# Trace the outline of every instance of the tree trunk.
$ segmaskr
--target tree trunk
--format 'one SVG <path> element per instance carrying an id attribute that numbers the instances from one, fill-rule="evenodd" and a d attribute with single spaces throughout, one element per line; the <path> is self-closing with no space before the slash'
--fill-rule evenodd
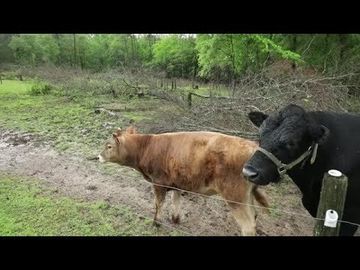
<path id="1" fill-rule="evenodd" d="M 128 48 L 128 36 L 126 36 L 124 40 L 125 40 L 125 52 L 124 61 L 124 65 L 127 66 L 128 64 L 129 51 Z"/>
<path id="2" fill-rule="evenodd" d="M 233 36 L 231 35 L 230 34 L 231 51 L 231 61 L 232 65 L 231 78 L 231 88 L 232 96 L 234 96 L 235 92 L 235 74 L 236 70 L 235 63 L 235 55 L 233 41 Z"/>
<path id="3" fill-rule="evenodd" d="M 80 62 L 81 70 L 85 69 L 84 68 L 84 58 L 81 54 L 80 56 L 79 59 L 80 57 Z"/>
<path id="4" fill-rule="evenodd" d="M 339 61 L 342 62 L 347 45 L 347 35 L 345 34 L 339 34 L 340 51 L 339 58 L 340 58 Z"/>
<path id="5" fill-rule="evenodd" d="M 187 99 L 188 107 L 191 108 L 192 104 L 192 93 L 190 92 L 189 91 Z"/>
<path id="6" fill-rule="evenodd" d="M 192 88 L 196 87 L 195 86 L 195 81 L 197 73 L 197 66 L 195 63 L 194 67 L 193 71 L 194 70 L 193 74 L 192 83 Z"/>
<path id="7" fill-rule="evenodd" d="M 297 48 L 297 35 L 295 34 L 293 34 L 292 40 L 292 44 L 291 49 L 294 53 L 295 52 Z M 293 71 L 297 70 L 296 69 L 296 63 L 297 62 L 293 61 L 291 66 L 292 66 Z"/>
<path id="8" fill-rule="evenodd" d="M 236 81 L 234 76 L 233 75 L 232 82 L 232 97 L 236 96 L 235 95 L 236 87 Z"/>
<path id="9" fill-rule="evenodd" d="M 136 48 L 135 39 L 133 35 L 130 35 L 131 45 L 131 51 L 132 51 L 131 55 L 132 61 L 131 66 L 135 66 L 136 60 L 136 51 L 135 53 Z"/>

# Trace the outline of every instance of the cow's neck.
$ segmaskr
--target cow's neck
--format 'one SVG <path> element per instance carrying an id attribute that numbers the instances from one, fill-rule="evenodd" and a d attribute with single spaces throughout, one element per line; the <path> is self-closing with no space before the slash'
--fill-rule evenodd
<path id="1" fill-rule="evenodd" d="M 319 177 L 318 166 L 309 164 L 309 159 L 308 161 L 307 159 L 306 164 L 303 168 L 299 168 L 302 166 L 300 165 L 296 166 L 296 167 L 289 171 L 288 170 L 288 174 L 296 185 L 298 186 L 304 196 L 305 195 L 310 194 L 312 189 L 312 185 L 314 184 L 314 178 L 316 181 Z"/>
<path id="2" fill-rule="evenodd" d="M 125 147 L 127 153 L 127 157 L 125 162 L 123 165 L 131 167 L 135 169 L 139 169 L 139 165 L 141 158 L 146 150 L 150 139 L 152 137 L 151 135 L 143 134 L 136 134 L 129 136 L 126 138 Z"/>
<path id="3" fill-rule="evenodd" d="M 328 167 L 329 159 L 332 155 L 331 154 L 331 137 L 329 137 L 328 141 L 323 145 L 319 145 L 315 162 L 314 164 L 310 164 L 310 157 L 306 162 L 303 167 L 301 163 L 289 171 L 288 170 L 288 174 L 300 190 L 303 196 L 303 203 L 307 203 L 309 205 L 304 205 L 309 211 L 313 216 L 316 215 L 317 205 L 318 205 L 322 181 L 324 173 Z M 328 123 L 322 119 L 322 113 L 312 112 L 311 116 L 320 124 L 326 125 L 330 130 L 330 136 L 332 135 L 333 131 Z"/>

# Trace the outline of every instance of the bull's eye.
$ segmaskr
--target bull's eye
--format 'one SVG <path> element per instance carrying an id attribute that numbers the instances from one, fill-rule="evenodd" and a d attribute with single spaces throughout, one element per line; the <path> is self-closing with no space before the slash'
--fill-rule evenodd
<path id="1" fill-rule="evenodd" d="M 108 145 L 107 148 L 110 149 L 113 147 L 110 145 Z"/>
<path id="2" fill-rule="evenodd" d="M 295 143 L 292 141 L 290 141 L 285 145 L 289 148 L 294 148 L 295 147 Z"/>

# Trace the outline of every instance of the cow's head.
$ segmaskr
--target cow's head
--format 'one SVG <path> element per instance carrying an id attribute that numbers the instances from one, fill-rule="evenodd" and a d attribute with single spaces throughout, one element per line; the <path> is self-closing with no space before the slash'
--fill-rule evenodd
<path id="1" fill-rule="evenodd" d="M 122 128 L 118 128 L 114 134 L 113 132 L 112 138 L 105 143 L 105 147 L 98 157 L 99 161 L 103 163 L 104 162 L 112 162 L 117 163 L 123 166 L 126 162 L 128 155 L 125 145 L 127 140 L 127 137 L 132 134 L 133 134 L 137 133 L 134 127 L 128 127 L 124 133 L 121 129 Z"/>
<path id="2" fill-rule="evenodd" d="M 250 112 L 248 116 L 252 123 L 259 127 L 260 134 L 259 146 L 267 151 L 271 153 L 273 156 L 284 164 L 291 164 L 309 149 L 309 147 L 315 144 L 321 145 L 325 141 L 329 134 L 329 130 L 325 127 L 315 122 L 304 109 L 299 106 L 291 104 L 287 106 L 278 112 L 269 116 L 261 112 Z M 259 185 L 265 185 L 271 182 L 277 182 L 281 179 L 278 167 L 267 155 L 257 150 L 252 157 L 245 165 L 243 169 L 243 173 L 248 180 Z"/>

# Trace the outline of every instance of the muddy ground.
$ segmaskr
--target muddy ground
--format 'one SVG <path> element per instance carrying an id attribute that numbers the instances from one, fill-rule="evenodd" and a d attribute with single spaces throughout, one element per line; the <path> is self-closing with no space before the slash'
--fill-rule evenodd
<path id="1" fill-rule="evenodd" d="M 131 208 L 134 212 L 147 217 L 152 218 L 154 212 L 153 203 L 153 195 L 151 185 L 144 180 L 141 175 L 131 169 L 112 164 L 102 164 L 77 155 L 62 154 L 54 150 L 48 143 L 37 138 L 31 134 L 21 134 L 11 131 L 0 130 L 0 171 L 35 177 L 41 180 L 44 186 L 53 188 L 58 194 L 91 201 L 101 199 L 105 200 L 111 205 L 124 204 Z M 289 181 L 276 186 L 271 185 L 262 188 L 268 196 L 271 205 L 275 210 L 270 214 L 259 213 L 257 231 L 258 235 L 277 236 L 312 236 L 314 221 L 301 205 L 300 194 L 296 186 Z M 200 236 L 230 236 L 239 235 L 239 230 L 225 203 L 221 200 L 183 193 L 181 222 L 178 226 L 171 223 L 170 218 L 171 207 L 169 194 L 164 205 L 161 221 L 191 235 Z M 114 172 L 110 173 L 104 171 L 102 166 L 112 166 Z"/>

